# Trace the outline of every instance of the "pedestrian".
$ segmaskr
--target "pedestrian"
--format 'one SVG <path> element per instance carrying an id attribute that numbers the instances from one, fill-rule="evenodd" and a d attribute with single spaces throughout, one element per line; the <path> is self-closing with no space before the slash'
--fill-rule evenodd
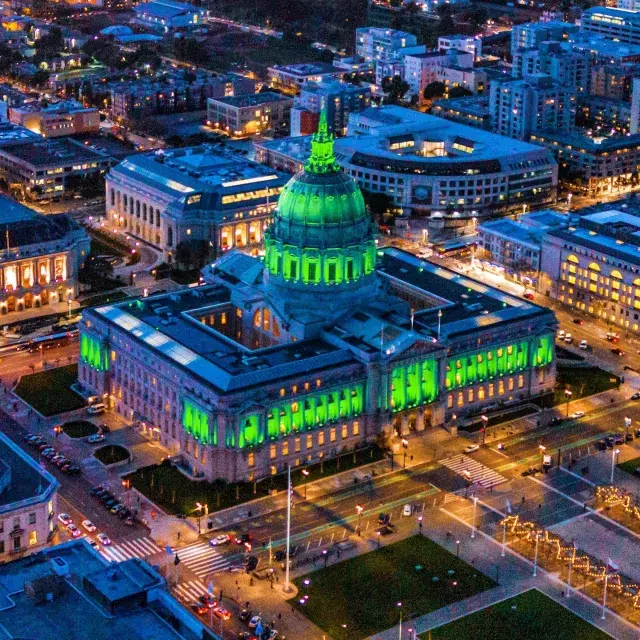
<path id="1" fill-rule="evenodd" d="M 237 578 L 235 581 L 236 586 L 238 587 L 239 585 Z"/>
<path id="2" fill-rule="evenodd" d="M 276 582 L 279 583 L 279 574 L 276 574 Z"/>
<path id="3" fill-rule="evenodd" d="M 525 497 L 523 494 L 522 499 L 522 503 L 524 506 L 525 502 Z"/>
<path id="4" fill-rule="evenodd" d="M 251 518 L 252 516 L 252 512 L 250 509 L 248 512 L 248 517 Z"/>
<path id="5" fill-rule="evenodd" d="M 278 619 L 280 622 L 282 618 L 282 614 L 280 611 L 278 614 Z"/>

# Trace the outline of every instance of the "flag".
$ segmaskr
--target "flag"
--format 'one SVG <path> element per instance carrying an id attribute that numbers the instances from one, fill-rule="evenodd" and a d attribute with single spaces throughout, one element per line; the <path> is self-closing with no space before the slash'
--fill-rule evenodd
<path id="1" fill-rule="evenodd" d="M 168 555 L 173 555 L 173 548 L 172 550 L 171 546 L 167 545 L 165 549 Z"/>
<path id="2" fill-rule="evenodd" d="M 177 566 L 180 562 L 179 556 L 176 553 L 174 561 L 174 565 L 176 565 Z"/>
<path id="3" fill-rule="evenodd" d="M 506 509 L 507 513 L 511 514 L 512 512 L 512 510 L 511 505 L 509 500 L 507 498 L 506 503 Z"/>
<path id="4" fill-rule="evenodd" d="M 608 558 L 607 561 L 606 571 L 609 572 L 615 572 L 619 570 L 619 566 L 610 558 Z"/>

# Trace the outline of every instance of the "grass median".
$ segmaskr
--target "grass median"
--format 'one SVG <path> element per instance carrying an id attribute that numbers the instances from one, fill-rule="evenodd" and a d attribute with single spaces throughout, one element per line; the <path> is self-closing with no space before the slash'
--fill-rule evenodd
<path id="1" fill-rule="evenodd" d="M 379 549 L 311 573 L 295 580 L 299 595 L 290 603 L 335 640 L 357 640 L 398 625 L 401 601 L 404 620 L 431 612 L 495 586 L 492 580 L 439 545 L 422 536 L 414 536 L 404 540 L 384 546 Z"/>
<path id="2" fill-rule="evenodd" d="M 421 640 L 455 640 L 477 638 L 483 640 L 574 640 L 604 640 L 611 637 L 601 631 L 536 589 L 532 589 L 517 596 L 513 597 L 442 626 L 420 636 Z"/>

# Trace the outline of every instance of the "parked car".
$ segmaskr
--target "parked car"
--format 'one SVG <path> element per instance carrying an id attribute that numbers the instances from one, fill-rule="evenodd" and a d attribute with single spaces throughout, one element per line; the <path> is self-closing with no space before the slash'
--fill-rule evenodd
<path id="1" fill-rule="evenodd" d="M 601 451 L 606 450 L 607 446 L 607 444 L 605 440 L 603 439 L 596 441 L 596 449 Z"/>
<path id="2" fill-rule="evenodd" d="M 259 559 L 255 556 L 249 556 L 246 561 L 245 565 L 245 569 L 247 573 L 249 573 L 257 568 L 259 561 Z"/>
<path id="3" fill-rule="evenodd" d="M 209 540 L 210 547 L 211 546 L 217 546 L 225 544 L 229 542 L 230 540 L 230 536 L 225 534 L 221 534 Z"/>
<path id="4" fill-rule="evenodd" d="M 81 522 L 82 526 L 85 530 L 89 532 L 93 532 L 96 531 L 96 527 L 90 520 L 86 519 Z"/>
<path id="5" fill-rule="evenodd" d="M 580 349 L 585 350 L 589 349 L 588 348 L 588 343 L 586 339 L 582 339 L 579 345 Z"/>
<path id="6" fill-rule="evenodd" d="M 618 356 L 624 356 L 625 354 L 624 350 L 620 349 L 622 348 L 615 347 L 611 349 L 611 353 Z"/>
<path id="7" fill-rule="evenodd" d="M 119 519 L 124 520 L 131 516 L 131 512 L 128 508 L 124 507 L 124 508 L 120 509 L 117 514 L 119 518 Z"/>
<path id="8" fill-rule="evenodd" d="M 46 459 L 50 461 L 51 460 L 57 455 L 57 452 L 55 450 L 51 450 L 43 453 L 42 456 Z"/>
<path id="9" fill-rule="evenodd" d="M 403 516 L 407 517 L 412 515 L 413 511 L 413 506 L 410 504 L 405 504 L 403 508 Z"/>
<path id="10" fill-rule="evenodd" d="M 480 446 L 476 444 L 470 444 L 472 445 L 468 445 L 464 450 L 464 453 L 467 454 L 475 452 L 479 450 Z"/>
<path id="11" fill-rule="evenodd" d="M 72 523 L 72 519 L 68 514 L 64 513 L 60 513 L 58 516 L 58 520 L 64 525 L 66 526 Z"/>
<path id="12" fill-rule="evenodd" d="M 566 333 L 564 337 L 564 343 L 569 344 L 571 344 L 573 341 L 572 334 L 570 333 Z"/>
<path id="13" fill-rule="evenodd" d="M 71 476 L 79 475 L 81 472 L 81 468 L 75 465 L 71 465 L 66 468 L 66 473 Z"/>
<path id="14" fill-rule="evenodd" d="M 100 533 L 96 536 L 102 545 L 107 546 L 111 544 L 111 540 L 110 539 L 106 533 Z"/>
<path id="15" fill-rule="evenodd" d="M 105 436 L 99 433 L 91 435 L 87 438 L 87 442 L 91 444 L 94 444 L 99 443 L 105 440 Z"/>
<path id="16" fill-rule="evenodd" d="M 100 499 L 103 504 L 109 501 L 114 499 L 115 497 L 111 492 L 107 491 L 105 492 L 104 492 L 100 498 Z"/>
<path id="17" fill-rule="evenodd" d="M 110 512 L 113 514 L 117 514 L 123 509 L 125 509 L 125 507 L 122 503 L 118 502 L 117 502 L 111 507 Z"/>
<path id="18" fill-rule="evenodd" d="M 92 488 L 89 492 L 91 496 L 95 497 L 99 497 L 99 494 L 103 493 L 105 490 L 102 485 L 98 485 L 98 486 Z"/>
<path id="19" fill-rule="evenodd" d="M 580 326 L 584 325 L 585 321 L 583 319 L 579 318 L 574 318 L 572 321 L 573 323 L 578 325 Z"/>
<path id="20" fill-rule="evenodd" d="M 534 300 L 534 294 L 530 292 L 527 292 L 523 294 L 523 298 L 532 301 Z"/>
<path id="21" fill-rule="evenodd" d="M 119 503 L 118 499 L 113 498 L 103 503 L 104 506 L 107 511 L 110 511 L 113 506 Z"/>
<path id="22" fill-rule="evenodd" d="M 624 435 L 622 434 L 618 434 L 614 436 L 614 445 L 619 445 L 624 444 L 625 440 Z"/>
<path id="23" fill-rule="evenodd" d="M 640 398 L 640 392 L 635 392 L 631 397 L 632 400 L 639 400 Z"/>
<path id="24" fill-rule="evenodd" d="M 557 335 L 557 339 L 561 341 L 563 341 L 565 336 L 565 330 L 562 329 L 558 331 Z"/>
<path id="25" fill-rule="evenodd" d="M 107 434 L 111 432 L 111 430 L 109 426 L 105 423 L 101 423 L 103 424 L 100 424 L 99 429 L 103 434 Z"/>

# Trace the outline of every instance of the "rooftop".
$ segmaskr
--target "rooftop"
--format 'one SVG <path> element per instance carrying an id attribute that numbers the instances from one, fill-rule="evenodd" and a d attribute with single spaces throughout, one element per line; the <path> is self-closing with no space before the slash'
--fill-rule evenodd
<path id="1" fill-rule="evenodd" d="M 42 137 L 38 134 L 18 125 L 5 121 L 3 122 L 0 122 L 0 148 L 8 145 L 26 143 L 42 140 Z"/>
<path id="2" fill-rule="evenodd" d="M 130 156 L 111 170 L 112 174 L 121 174 L 160 190 L 177 198 L 184 198 L 190 194 L 206 192 L 219 195 L 241 193 L 254 190 L 258 186 L 271 186 L 284 184 L 284 176 L 265 166 L 248 160 L 220 147 L 206 144 L 200 146 L 143 153 Z"/>
<path id="3" fill-rule="evenodd" d="M 316 63 L 302 63 L 286 65 L 274 65 L 268 68 L 271 71 L 278 71 L 301 77 L 311 75 L 340 73 L 343 71 L 329 63 L 318 62 Z"/>
<path id="4" fill-rule="evenodd" d="M 239 108 L 257 106 L 275 102 L 292 102 L 292 98 L 275 92 L 263 92 L 261 93 L 255 93 L 219 98 L 211 98 L 210 100 L 215 103 L 218 103 Z"/>
<path id="5" fill-rule="evenodd" d="M 192 12 L 201 13 L 207 11 L 203 8 L 197 7 L 188 3 L 179 2 L 174 0 L 154 0 L 138 4 L 135 8 L 136 13 L 141 14 L 145 14 L 154 16 L 158 18 L 170 19 L 183 14 Z"/>
<path id="6" fill-rule="evenodd" d="M 84 163 L 103 162 L 110 159 L 109 155 L 94 150 L 69 138 L 41 139 L 30 144 L 10 144 L 0 147 L 0 151 L 4 154 L 9 155 L 36 167 L 59 166 L 67 166 L 76 163 Z"/>
<path id="7" fill-rule="evenodd" d="M 58 481 L 49 473 L 45 470 L 41 469 L 39 464 L 28 454 L 2 433 L 0 433 L 0 460 L 2 464 L 0 471 L 0 515 L 31 503 L 50 499 L 50 495 L 59 487 Z"/>
<path id="8" fill-rule="evenodd" d="M 37 638 L 41 640 L 58 640 L 62 638 L 90 638 L 94 640 L 111 640 L 115 638 L 130 640 L 216 640 L 216 636 L 174 600 L 165 589 L 164 579 L 143 561 L 135 559 L 111 566 L 83 539 L 47 548 L 37 554 L 3 565 L 0 575 L 0 627 L 9 638 Z M 122 608 L 110 606 L 122 602 Z M 45 596 L 49 593 L 53 596 L 49 600 Z"/>
<path id="9" fill-rule="evenodd" d="M 58 113 L 71 113 L 85 111 L 95 111 L 95 108 L 87 108 L 80 103 L 74 100 L 61 100 L 46 103 L 36 102 L 32 102 L 16 107 L 12 107 L 12 110 L 18 113 L 45 113 L 49 114 Z"/>

